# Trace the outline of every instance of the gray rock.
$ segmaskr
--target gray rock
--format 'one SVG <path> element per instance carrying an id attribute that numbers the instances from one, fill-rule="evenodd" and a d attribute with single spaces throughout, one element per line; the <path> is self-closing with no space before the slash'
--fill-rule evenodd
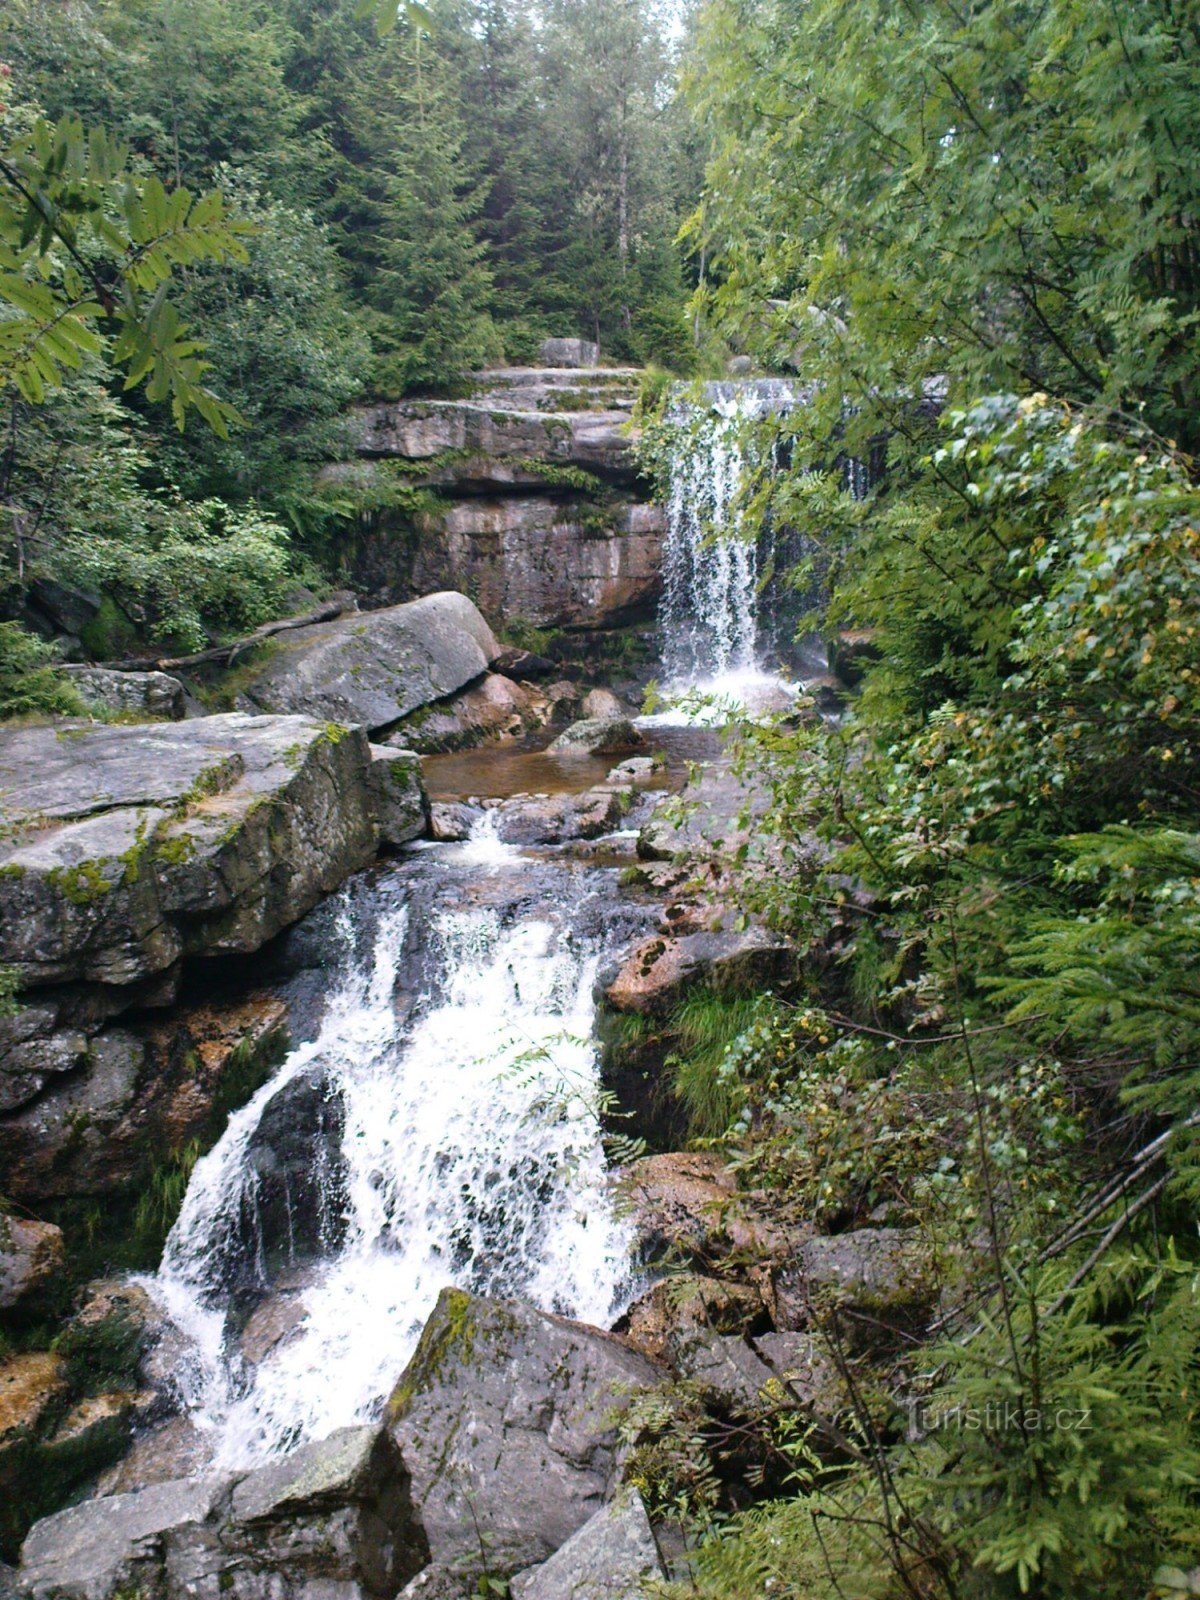
<path id="1" fill-rule="evenodd" d="M 112 1600 L 133 1592 L 164 1600 L 263 1600 L 362 1600 L 389 1600 L 401 1584 L 428 1561 L 428 1547 L 413 1514 L 405 1465 L 384 1429 L 347 1428 L 237 1479 L 167 1482 L 127 1494 L 92 1500 L 37 1523 L 26 1539 L 16 1580 L 18 1592 L 34 1600 Z"/>
<path id="2" fill-rule="evenodd" d="M 155 1593 L 165 1554 L 165 1537 L 206 1520 L 215 1506 L 222 1486 L 216 1482 L 177 1481 L 146 1488 L 138 1493 L 86 1502 L 39 1521 L 26 1537 L 16 1578 L 18 1592 L 32 1600 L 110 1600 L 118 1591 Z"/>
<path id="3" fill-rule="evenodd" d="M 636 1489 L 629 1486 L 578 1530 L 545 1564 L 514 1577 L 510 1589 L 514 1600 L 640 1600 L 647 1578 L 665 1578 L 666 1573 L 643 1502 Z"/>
<path id="4" fill-rule="evenodd" d="M 539 361 L 542 366 L 553 368 L 584 368 L 595 367 L 599 359 L 600 350 L 598 344 L 581 338 L 549 338 L 544 340 L 539 349 Z"/>
<path id="5" fill-rule="evenodd" d="M 743 1338 L 705 1332 L 677 1339 L 674 1354 L 676 1366 L 681 1375 L 697 1382 L 710 1400 L 725 1410 L 748 1414 L 760 1411 L 769 1400 L 771 1390 L 781 1388 L 776 1374 Z"/>
<path id="6" fill-rule="evenodd" d="M 105 711 L 147 720 L 180 720 L 185 714 L 186 697 L 183 684 L 176 678 L 160 671 L 124 672 L 86 664 L 71 664 L 62 669 L 85 702 Z"/>
<path id="7" fill-rule="evenodd" d="M 500 407 L 464 401 L 406 401 L 365 407 L 359 412 L 361 427 L 358 449 L 363 456 L 401 457 L 416 462 L 453 456 L 458 460 L 444 476 L 435 473 L 429 481 L 454 483 L 484 491 L 491 487 L 544 484 L 544 472 L 512 470 L 513 460 L 582 469 L 612 481 L 631 483 L 638 477 L 628 430 L 629 408 L 547 414 L 508 409 L 508 399 Z"/>
<path id="8" fill-rule="evenodd" d="M 0 1017 L 0 1114 L 31 1101 L 56 1074 L 72 1071 L 84 1061 L 88 1045 L 88 1034 L 78 1027 L 61 1024 L 58 1004 L 23 1003 L 12 1015 Z"/>
<path id="9" fill-rule="evenodd" d="M 479 1591 L 475 1579 L 439 1564 L 431 1564 L 411 1579 L 400 1593 L 397 1600 L 478 1600 Z"/>
<path id="10" fill-rule="evenodd" d="M 379 825 L 381 843 L 398 847 L 428 832 L 430 806 L 424 783 L 420 756 L 415 752 L 389 746 L 372 745 L 370 749 L 375 793 L 375 812 Z"/>
<path id="11" fill-rule="evenodd" d="M 430 834 L 433 839 L 444 842 L 461 842 L 468 838 L 472 828 L 483 814 L 481 809 L 457 802 L 434 802 L 431 807 Z"/>
<path id="12" fill-rule="evenodd" d="M 549 748 L 552 752 L 608 755 L 639 748 L 645 744 L 645 738 L 627 717 L 611 718 L 590 718 L 575 722 L 553 741 Z"/>
<path id="13" fill-rule="evenodd" d="M 760 1335 L 752 1341 L 755 1349 L 781 1382 L 785 1384 L 801 1406 L 818 1417 L 833 1418 L 841 1408 L 845 1398 L 841 1379 L 836 1366 L 827 1349 L 809 1334 L 793 1331 L 776 1331 Z"/>
<path id="14" fill-rule="evenodd" d="M 520 795 L 505 799 L 496 809 L 496 833 L 502 841 L 514 844 L 555 844 L 571 840 L 596 838 L 616 827 L 623 816 L 624 799 L 619 790 L 598 788 L 575 795 L 534 796 Z"/>
<path id="15" fill-rule="evenodd" d="M 45 1289 L 61 1271 L 64 1259 L 64 1243 L 61 1229 L 52 1224 L 0 1213 L 0 1310 L 9 1310 Z"/>
<path id="16" fill-rule="evenodd" d="M 620 763 L 609 772 L 606 779 L 607 783 L 616 786 L 644 787 L 654 781 L 664 768 L 665 764 L 659 757 L 640 756 L 630 758 Z"/>
<path id="17" fill-rule="evenodd" d="M 373 731 L 391 726 L 416 709 L 449 696 L 483 674 L 499 649 L 482 615 L 465 595 L 446 591 L 406 604 L 314 624 L 278 636 L 275 650 L 242 686 L 247 698 L 263 710 L 278 713 L 303 713 L 351 725 L 360 724 Z"/>
<path id="18" fill-rule="evenodd" d="M 795 1259 L 780 1271 L 775 1280 L 776 1324 L 785 1331 L 803 1330 L 825 1315 L 835 1313 L 848 1343 L 859 1350 L 921 1328 L 937 1295 L 929 1244 L 917 1228 L 878 1227 L 810 1238 L 802 1244 Z"/>
<path id="19" fill-rule="evenodd" d="M 661 1382 L 662 1369 L 598 1330 L 541 1313 L 521 1303 L 490 1301 L 447 1289 L 426 1326 L 418 1348 L 389 1404 L 390 1427 L 412 1474 L 413 1496 L 435 1563 L 466 1576 L 486 1571 L 501 1577 L 548 1558 L 601 1507 L 613 1483 L 618 1465 L 617 1417 L 633 1393 Z"/>
<path id="20" fill-rule="evenodd" d="M 502 650 L 492 663 L 492 670 L 518 682 L 534 681 L 552 676 L 557 669 L 557 662 L 523 649 L 509 647 Z"/>
<path id="21" fill-rule="evenodd" d="M 169 967 L 183 954 L 245 953 L 264 943 L 372 857 L 378 835 L 366 737 L 299 717 L 249 717 L 235 713 L 169 725 L 12 728 L 0 735 L 0 925 L 0 964 L 14 966 L 27 987 L 81 980 L 123 987 Z"/>
<path id="22" fill-rule="evenodd" d="M 54 630 L 72 636 L 78 636 L 96 616 L 101 605 L 100 595 L 79 589 L 51 578 L 41 577 L 34 580 L 29 589 L 28 600 L 32 609 L 48 622 Z"/>

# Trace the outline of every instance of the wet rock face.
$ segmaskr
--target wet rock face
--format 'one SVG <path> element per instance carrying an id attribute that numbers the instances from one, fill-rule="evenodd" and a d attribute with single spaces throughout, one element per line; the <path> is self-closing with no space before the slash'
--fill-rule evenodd
<path id="1" fill-rule="evenodd" d="M 439 503 L 416 522 L 383 527 L 361 540 L 355 577 L 360 590 L 388 602 L 443 586 L 469 591 L 489 616 L 523 619 L 540 627 L 606 628 L 651 615 L 660 591 L 664 526 L 661 510 L 649 503 L 634 460 L 632 417 L 640 377 L 636 369 L 603 369 L 572 364 L 546 368 L 510 368 L 475 374 L 475 391 L 467 401 L 412 401 L 366 407 L 360 413 L 359 461 L 326 470 L 330 478 L 363 482 L 380 458 L 401 458 L 412 481 L 436 492 Z M 575 350 L 579 341 L 560 341 Z"/>
<path id="2" fill-rule="evenodd" d="M 661 508 L 622 500 L 575 501 L 525 495 L 460 501 L 423 516 L 410 580 L 417 589 L 435 585 L 470 589 L 488 616 L 520 616 L 542 628 L 581 625 L 609 627 L 651 615 L 660 593 L 664 523 Z"/>
<path id="3" fill-rule="evenodd" d="M 36 1299 L 56 1277 L 63 1265 L 64 1249 L 62 1231 L 49 1223 L 0 1214 L 0 1311 L 7 1311 Z"/>
<path id="4" fill-rule="evenodd" d="M 126 1192 L 149 1179 L 154 1162 L 194 1140 L 210 1143 L 230 1106 L 248 1095 L 280 1058 L 288 1040 L 283 1005 L 278 1001 L 252 996 L 232 1006 L 185 1008 L 170 1019 L 109 1027 L 91 1038 L 76 1070 L 55 1075 L 39 1095 L 0 1118 L 0 1161 L 7 1193 L 31 1205 L 45 1199 Z"/>
<path id="5" fill-rule="evenodd" d="M 520 795 L 511 797 L 495 809 L 497 836 L 504 842 L 523 845 L 556 844 L 572 840 L 597 838 L 618 826 L 624 814 L 625 799 L 620 790 L 602 787 L 574 795 Z"/>
<path id="6" fill-rule="evenodd" d="M 483 675 L 500 650 L 482 615 L 465 595 L 447 591 L 378 611 L 351 614 L 282 634 L 274 651 L 242 687 L 247 700 L 263 710 L 275 713 L 303 713 L 376 731 L 393 726 L 414 710 L 445 698 Z"/>
<path id="7" fill-rule="evenodd" d="M 661 1382 L 662 1370 L 612 1337 L 516 1303 L 485 1300 L 445 1290 L 423 1334 L 420 1345 L 389 1404 L 389 1427 L 411 1472 L 414 1504 L 427 1534 L 432 1562 L 469 1578 L 486 1570 L 503 1576 L 546 1559 L 599 1510 L 615 1480 L 618 1464 L 615 1420 L 633 1393 Z"/>
<path id="8" fill-rule="evenodd" d="M 510 1589 L 514 1600 L 640 1600 L 647 1579 L 664 1579 L 666 1574 L 643 1502 L 636 1489 L 627 1488 L 601 1510 L 543 1564 L 513 1578 Z"/>
<path id="9" fill-rule="evenodd" d="M 43 1520 L 27 1536 L 14 1582 L 17 1594 L 33 1600 L 106 1600 L 136 1592 L 171 1600 L 262 1600 L 326 1600 L 350 1594 L 386 1600 L 428 1560 L 428 1546 L 412 1512 L 408 1474 L 386 1432 L 374 1427 L 346 1428 L 262 1468 L 231 1479 L 178 1480 L 88 1502 Z"/>

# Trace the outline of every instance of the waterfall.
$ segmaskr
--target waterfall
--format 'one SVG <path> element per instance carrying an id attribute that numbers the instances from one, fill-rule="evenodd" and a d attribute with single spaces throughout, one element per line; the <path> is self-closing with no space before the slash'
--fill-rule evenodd
<path id="1" fill-rule="evenodd" d="M 778 674 L 784 661 L 799 667 L 801 677 L 827 671 L 823 644 L 814 638 L 797 650 L 785 594 L 775 574 L 796 562 L 812 543 L 752 515 L 750 501 L 757 486 L 780 467 L 782 449 L 777 431 L 755 426 L 805 403 L 811 392 L 791 379 L 752 379 L 707 383 L 699 400 L 679 396 L 668 416 L 675 437 L 669 463 L 663 597 L 660 609 L 664 690 L 669 701 L 695 693 L 749 709 L 782 709 L 799 687 Z M 867 463 L 846 456 L 840 462 L 844 487 L 857 498 L 864 498 L 872 486 Z M 669 710 L 650 721 L 678 721 L 678 713 Z M 685 719 L 695 720 L 696 711 L 683 712 Z"/>
<path id="2" fill-rule="evenodd" d="M 687 409 L 680 418 L 679 442 L 670 459 L 662 621 L 664 678 L 669 689 L 721 684 L 759 672 L 758 603 L 762 533 L 746 524 L 743 501 L 751 475 L 761 463 L 748 435 L 749 424 L 763 415 L 764 400 L 754 385 L 714 385 L 707 408 L 699 412 Z"/>
<path id="3" fill-rule="evenodd" d="M 578 931 L 597 920 L 580 913 L 596 889 L 585 873 L 519 862 L 522 889 L 531 870 L 556 874 L 539 902 L 526 891 L 477 893 L 503 869 L 493 842 L 482 837 L 475 846 L 418 854 L 410 876 L 390 880 L 401 903 L 384 905 L 364 940 L 361 909 L 345 894 L 340 919 L 344 967 L 316 1039 L 294 1051 L 274 1078 L 231 1118 L 223 1138 L 197 1165 L 152 1288 L 193 1347 L 178 1381 L 192 1421 L 213 1435 L 217 1467 L 245 1466 L 379 1412 L 444 1285 L 524 1298 L 543 1308 L 603 1324 L 612 1319 L 629 1276 L 630 1231 L 614 1214 L 597 1117 L 592 991 L 604 937 Z M 299 1284 L 304 1314 L 298 1328 L 255 1367 L 236 1348 L 238 1284 L 266 1285 L 282 1241 L 263 1238 L 256 1145 L 281 1099 L 316 1081 L 340 1131 L 331 1141 L 326 1126 L 312 1151 L 322 1215 L 306 1218 L 317 1258 Z M 420 992 L 401 1021 L 395 993 L 414 957 L 420 965 Z"/>

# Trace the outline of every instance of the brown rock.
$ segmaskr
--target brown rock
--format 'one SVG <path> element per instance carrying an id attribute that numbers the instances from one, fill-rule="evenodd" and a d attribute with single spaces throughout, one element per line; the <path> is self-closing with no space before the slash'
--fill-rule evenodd
<path id="1" fill-rule="evenodd" d="M 9 1194 L 26 1201 L 119 1191 L 134 1184 L 144 1171 L 148 1153 L 182 1150 L 193 1138 L 209 1143 L 219 1132 L 220 1105 L 231 1078 L 264 1073 L 279 1059 L 287 1039 L 285 1007 L 275 997 L 251 996 L 230 1005 L 203 1005 L 185 1009 L 166 1021 L 108 1030 L 93 1039 L 85 1069 L 56 1078 L 36 1101 L 0 1122 L 0 1160 Z"/>
<path id="2" fill-rule="evenodd" d="M 705 1152 L 671 1152 L 643 1158 L 631 1164 L 622 1176 L 620 1189 L 630 1207 L 644 1254 L 649 1258 L 695 1259 L 701 1263 L 723 1261 L 734 1255 L 745 1258 L 749 1274 L 768 1276 L 772 1262 L 792 1259 L 800 1241 L 796 1232 L 775 1219 L 771 1197 L 738 1191 L 734 1178 L 721 1155 Z"/>
<path id="3" fill-rule="evenodd" d="M 391 738 L 423 753 L 451 751 L 518 736 L 543 726 L 549 719 L 553 705 L 548 697 L 532 685 L 516 682 L 502 674 L 490 673 L 452 699 L 423 709 L 404 724 Z"/>
<path id="4" fill-rule="evenodd" d="M 787 976 L 796 959 L 790 943 L 761 929 L 752 928 L 740 933 L 700 931 L 679 936 L 658 936 L 645 941 L 633 951 L 606 992 L 607 1001 L 615 1010 L 661 1016 L 671 1011 L 692 984 L 702 980 L 721 993 L 761 987 Z"/>
<path id="5" fill-rule="evenodd" d="M 711 1331 L 723 1334 L 744 1334 L 763 1327 L 767 1321 L 767 1311 L 756 1288 L 687 1272 L 660 1279 L 629 1308 L 613 1329 L 653 1359 L 673 1362 L 678 1342 L 690 1340 L 700 1331 Z"/>
<path id="6" fill-rule="evenodd" d="M 0 1363 L 0 1441 L 6 1441 L 15 1435 L 33 1430 L 54 1400 L 63 1392 L 65 1386 L 63 1358 L 51 1352 L 29 1352 L 8 1357 Z"/>

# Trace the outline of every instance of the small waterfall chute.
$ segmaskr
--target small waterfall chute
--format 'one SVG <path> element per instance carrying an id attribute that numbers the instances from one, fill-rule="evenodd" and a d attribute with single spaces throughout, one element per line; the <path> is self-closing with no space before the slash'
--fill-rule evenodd
<path id="1" fill-rule="evenodd" d="M 198 1164 L 153 1289 L 194 1348 L 180 1386 L 192 1421 L 213 1436 L 215 1466 L 241 1467 L 374 1414 L 398 1377 L 442 1288 L 451 1283 L 482 1293 L 519 1296 L 541 1307 L 605 1325 L 630 1278 L 630 1231 L 615 1215 L 593 1091 L 599 1088 L 591 996 L 603 940 L 576 932 L 580 896 L 591 892 L 565 872 L 550 910 L 514 898 L 498 906 L 443 899 L 420 910 L 401 904 L 380 914 L 369 950 L 350 956 L 316 1039 L 293 1052 L 274 1079 L 231 1119 L 223 1138 Z M 338 1109 L 341 1140 L 330 1166 L 337 1243 L 309 1266 L 301 1291 L 304 1319 L 257 1367 L 239 1359 L 234 1336 L 238 1323 L 230 1283 L 261 1245 L 246 1222 L 253 1211 L 253 1142 L 270 1104 L 318 1067 Z M 393 993 L 413 947 L 420 951 L 426 991 L 403 1022 Z M 419 858 L 468 890 L 473 878 L 460 867 L 497 866 L 488 840 L 485 861 Z"/>

